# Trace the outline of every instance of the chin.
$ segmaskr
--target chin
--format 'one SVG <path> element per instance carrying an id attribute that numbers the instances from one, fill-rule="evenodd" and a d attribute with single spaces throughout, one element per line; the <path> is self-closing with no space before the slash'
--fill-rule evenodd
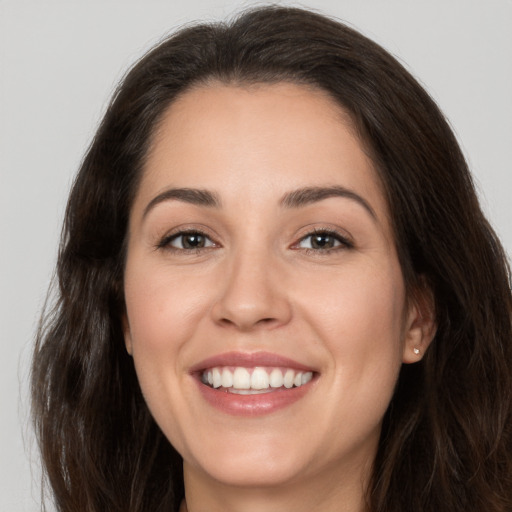
<path id="1" fill-rule="evenodd" d="M 303 468 L 299 461 L 294 462 L 277 458 L 261 460 L 256 456 L 248 457 L 229 457 L 225 456 L 215 462 L 213 461 L 200 461 L 199 467 L 201 472 L 205 473 L 211 479 L 227 486 L 251 488 L 268 488 L 276 486 L 284 486 L 300 478 Z"/>
<path id="2" fill-rule="evenodd" d="M 269 487 L 277 485 L 283 485 L 299 478 L 310 466 L 311 459 L 309 451 L 305 452 L 300 450 L 296 442 L 289 444 L 290 436 L 261 436 L 247 436 L 240 434 L 231 437 L 228 443 L 224 443 L 213 435 L 209 441 L 209 445 L 201 448 L 196 446 L 197 455 L 184 453 L 185 467 L 190 460 L 189 466 L 218 482 L 226 485 L 244 487 Z"/>

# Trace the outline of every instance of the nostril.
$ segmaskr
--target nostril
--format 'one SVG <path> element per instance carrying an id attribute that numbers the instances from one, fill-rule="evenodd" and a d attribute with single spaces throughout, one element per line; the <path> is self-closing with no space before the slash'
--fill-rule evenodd
<path id="1" fill-rule="evenodd" d="M 266 317 L 253 321 L 248 320 L 244 322 L 244 319 L 233 320 L 227 317 L 223 317 L 218 320 L 219 324 L 226 327 L 235 327 L 242 330 L 250 330 L 258 327 L 262 327 L 266 326 L 271 327 L 273 324 L 278 323 L 278 319 L 273 317 Z"/>
<path id="2" fill-rule="evenodd" d="M 263 318 L 255 321 L 253 325 L 260 324 L 267 324 L 276 321 L 276 319 L 271 317 L 266 317 L 268 318 Z M 221 323 L 229 325 L 237 325 L 237 322 L 234 321 L 228 318 L 221 318 L 220 321 Z"/>

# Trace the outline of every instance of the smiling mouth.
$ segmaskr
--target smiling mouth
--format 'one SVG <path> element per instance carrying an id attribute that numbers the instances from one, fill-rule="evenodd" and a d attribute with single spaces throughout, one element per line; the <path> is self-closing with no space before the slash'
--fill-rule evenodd
<path id="1" fill-rule="evenodd" d="M 209 387 L 222 392 L 244 395 L 251 395 L 269 393 L 287 390 L 300 387 L 306 384 L 312 380 L 314 375 L 313 371 L 302 371 L 291 368 L 277 367 L 237 367 L 218 366 L 206 369 L 200 373 L 200 378 L 202 383 Z"/>

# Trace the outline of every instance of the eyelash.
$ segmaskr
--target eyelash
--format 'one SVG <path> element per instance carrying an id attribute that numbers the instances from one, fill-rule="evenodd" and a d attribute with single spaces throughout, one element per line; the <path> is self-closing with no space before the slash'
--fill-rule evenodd
<path id="1" fill-rule="evenodd" d="M 316 255 L 323 254 L 329 254 L 336 251 L 345 250 L 354 248 L 353 242 L 336 230 L 318 228 L 309 232 L 300 238 L 297 242 L 293 244 L 291 248 L 295 250 L 302 250 L 307 254 L 312 254 Z M 189 253 L 198 253 L 218 246 L 218 244 L 212 240 L 209 235 L 202 231 L 197 229 L 191 229 L 177 232 L 164 236 L 156 246 L 157 249 L 163 249 L 174 252 Z M 210 241 L 211 245 L 203 247 L 191 248 L 180 248 L 174 247 L 170 244 L 175 240 L 188 235 L 193 235 L 202 237 L 206 240 Z M 308 248 L 301 248 L 299 245 L 309 238 L 316 236 L 332 237 L 335 243 L 338 241 L 339 245 L 322 249 Z"/>
<path id="2" fill-rule="evenodd" d="M 210 236 L 204 232 L 200 230 L 196 229 L 191 229 L 187 230 L 183 230 L 164 236 L 161 241 L 157 244 L 156 249 L 164 249 L 169 251 L 176 252 L 198 253 L 204 250 L 207 250 L 218 245 L 212 241 Z M 202 237 L 207 240 L 213 243 L 209 246 L 186 249 L 188 248 L 180 248 L 174 247 L 170 244 L 175 240 L 188 235 L 189 236 L 193 235 Z"/>
<path id="3" fill-rule="evenodd" d="M 339 245 L 322 249 L 308 248 L 302 248 L 306 254 L 322 255 L 343 250 L 351 249 L 355 248 L 353 242 L 336 230 L 321 228 L 317 228 L 301 237 L 292 247 L 297 250 L 302 249 L 298 246 L 309 238 L 316 236 L 331 237 L 334 241 L 339 243 Z"/>

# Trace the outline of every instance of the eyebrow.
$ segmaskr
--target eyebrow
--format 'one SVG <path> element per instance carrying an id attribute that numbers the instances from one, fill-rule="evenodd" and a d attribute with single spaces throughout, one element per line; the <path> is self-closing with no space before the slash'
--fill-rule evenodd
<path id="1" fill-rule="evenodd" d="M 353 191 L 340 186 L 329 186 L 327 187 L 308 187 L 295 190 L 284 195 L 279 203 L 284 207 L 289 208 L 298 208 L 333 197 L 340 197 L 349 199 L 355 201 L 360 205 L 376 220 L 377 216 L 374 210 L 365 199 Z"/>
<path id="2" fill-rule="evenodd" d="M 221 204 L 220 198 L 213 192 L 204 189 L 182 188 L 171 188 L 161 193 L 152 199 L 145 208 L 143 214 L 143 218 L 157 205 L 163 202 L 171 200 L 176 200 L 195 205 L 213 208 L 219 208 Z"/>
<path id="3" fill-rule="evenodd" d="M 376 213 L 367 201 L 353 191 L 340 186 L 330 186 L 326 187 L 307 187 L 295 190 L 287 193 L 281 198 L 280 203 L 282 207 L 293 209 L 298 208 L 330 198 L 335 197 L 347 198 L 358 203 L 370 214 L 372 218 L 377 219 Z M 159 194 L 150 201 L 144 210 L 143 215 L 143 219 L 157 205 L 163 202 L 171 200 L 175 200 L 195 205 L 212 208 L 220 208 L 221 201 L 218 195 L 214 192 L 205 189 L 185 188 L 170 188 Z"/>

